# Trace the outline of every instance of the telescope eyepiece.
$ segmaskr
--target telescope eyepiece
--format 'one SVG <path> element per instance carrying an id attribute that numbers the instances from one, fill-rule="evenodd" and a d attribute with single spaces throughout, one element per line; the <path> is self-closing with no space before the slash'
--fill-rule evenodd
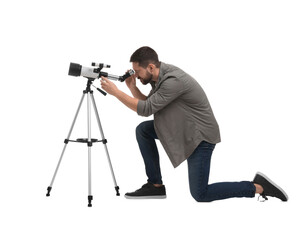
<path id="1" fill-rule="evenodd" d="M 136 73 L 135 72 L 135 71 L 131 69 L 130 69 L 127 73 L 120 77 L 119 81 L 124 82 L 126 79 Z"/>

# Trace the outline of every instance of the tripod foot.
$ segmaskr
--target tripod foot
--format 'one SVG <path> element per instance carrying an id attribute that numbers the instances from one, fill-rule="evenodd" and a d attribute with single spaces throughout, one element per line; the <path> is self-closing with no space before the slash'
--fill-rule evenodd
<path id="1" fill-rule="evenodd" d="M 120 196 L 119 189 L 120 189 L 119 186 L 116 186 L 115 188 L 116 192 L 116 196 Z"/>
<path id="2" fill-rule="evenodd" d="M 88 198 L 88 207 L 92 207 L 92 205 L 91 201 L 93 200 L 93 196 L 89 195 Z"/>
<path id="3" fill-rule="evenodd" d="M 47 189 L 47 193 L 46 196 L 49 197 L 50 196 L 50 192 L 52 188 L 52 187 L 49 186 Z"/>

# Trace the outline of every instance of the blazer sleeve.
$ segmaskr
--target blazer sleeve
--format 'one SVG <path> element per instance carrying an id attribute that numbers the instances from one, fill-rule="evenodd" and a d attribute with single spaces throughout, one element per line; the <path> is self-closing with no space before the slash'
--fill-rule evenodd
<path id="1" fill-rule="evenodd" d="M 144 101 L 139 99 L 137 107 L 137 113 L 138 115 L 147 117 L 157 112 L 162 109 L 173 101 L 177 98 L 182 94 L 184 89 L 183 85 L 183 81 L 181 81 L 174 77 L 172 77 L 163 81 L 157 91 Z"/>

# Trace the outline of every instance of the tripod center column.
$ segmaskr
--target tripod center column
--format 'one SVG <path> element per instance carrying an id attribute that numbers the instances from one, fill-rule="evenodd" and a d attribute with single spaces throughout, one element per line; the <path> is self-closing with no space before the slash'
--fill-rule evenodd
<path id="1" fill-rule="evenodd" d="M 91 132 L 91 95 L 89 94 L 93 94 L 93 91 L 88 91 L 87 94 L 87 112 L 88 118 L 87 122 L 88 126 L 88 164 L 88 199 L 89 203 L 88 206 L 91 207 L 93 207 L 92 206 L 91 202 L 93 198 L 92 193 L 92 185 L 91 166 L 91 149 L 92 145 Z"/>

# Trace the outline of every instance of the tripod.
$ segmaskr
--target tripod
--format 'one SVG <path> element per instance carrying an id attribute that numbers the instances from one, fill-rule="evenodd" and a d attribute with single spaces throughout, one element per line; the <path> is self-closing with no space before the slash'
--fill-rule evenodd
<path id="1" fill-rule="evenodd" d="M 56 176 L 63 157 L 64 153 L 69 142 L 73 142 L 86 143 L 88 147 L 88 207 L 92 207 L 92 200 L 93 200 L 91 184 L 92 180 L 91 171 L 91 148 L 93 143 L 100 142 L 104 143 L 105 150 L 109 164 L 117 196 L 119 196 L 119 188 L 117 185 L 109 154 L 107 147 L 107 139 L 105 139 L 102 127 L 98 113 L 93 94 L 91 88 L 92 82 L 96 79 L 88 78 L 86 90 L 83 91 L 83 94 L 78 107 L 73 121 L 67 137 L 64 141 L 64 145 L 65 144 L 50 184 L 47 189 L 46 197 L 50 196 L 50 192 L 51 190 Z M 80 110 L 81 106 L 86 95 L 87 95 L 87 116 L 88 134 L 88 138 L 80 138 L 75 141 L 70 139 L 71 134 L 73 129 Z M 93 106 L 97 121 L 102 139 L 103 140 L 99 140 L 91 138 L 91 101 Z M 105 95 L 107 94 L 100 89 L 96 89 Z"/>

